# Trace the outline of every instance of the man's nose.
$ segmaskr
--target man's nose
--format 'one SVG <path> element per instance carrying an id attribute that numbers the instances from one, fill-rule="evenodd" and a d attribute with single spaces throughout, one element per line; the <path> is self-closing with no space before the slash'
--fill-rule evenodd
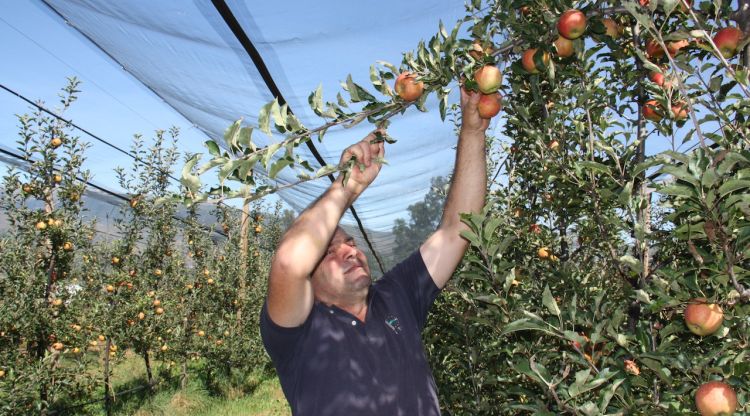
<path id="1" fill-rule="evenodd" d="M 340 250 L 341 255 L 344 259 L 348 259 L 356 257 L 357 253 L 357 251 L 356 247 L 354 247 L 348 244 L 343 244 L 341 249 Z"/>

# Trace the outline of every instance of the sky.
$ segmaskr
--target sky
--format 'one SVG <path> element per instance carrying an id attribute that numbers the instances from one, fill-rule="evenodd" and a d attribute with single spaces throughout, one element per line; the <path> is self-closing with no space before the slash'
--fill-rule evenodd
<path id="1" fill-rule="evenodd" d="M 0 0 L 0 8 L 4 11 L 0 16 L 0 50 L 5 58 L 0 68 L 0 84 L 33 101 L 42 100 L 48 108 L 58 107 L 58 93 L 67 83 L 67 77 L 75 76 L 81 81 L 79 97 L 65 117 L 105 140 L 128 150 L 134 134 L 141 134 L 147 139 L 152 138 L 156 130 L 177 126 L 181 133 L 181 147 L 190 151 L 204 151 L 201 145 L 207 137 L 120 67 L 82 36 L 65 24 L 63 20 L 39 1 L 26 1 Z M 129 167 L 133 160 L 79 131 L 75 131 L 82 139 L 91 143 L 86 166 L 93 174 L 92 182 L 103 185 L 117 192 L 123 191 L 117 185 L 114 166 Z M 18 123 L 15 115 L 30 112 L 30 106 L 19 98 L 4 90 L 0 90 L 0 144 L 15 149 L 18 136 Z"/>

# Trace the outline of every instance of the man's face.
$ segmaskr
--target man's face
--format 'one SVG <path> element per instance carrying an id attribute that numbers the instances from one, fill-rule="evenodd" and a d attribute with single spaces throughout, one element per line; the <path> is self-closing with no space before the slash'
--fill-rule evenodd
<path id="1" fill-rule="evenodd" d="M 333 299 L 342 296 L 350 296 L 366 289 L 371 284 L 370 269 L 365 255 L 356 245 L 353 238 L 345 233 L 341 228 L 337 228 L 324 256 L 312 274 L 315 291 L 326 298 Z"/>

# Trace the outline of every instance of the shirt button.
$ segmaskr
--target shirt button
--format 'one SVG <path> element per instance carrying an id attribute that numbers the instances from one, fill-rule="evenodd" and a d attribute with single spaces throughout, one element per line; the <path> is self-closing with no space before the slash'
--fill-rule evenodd
<path id="1" fill-rule="evenodd" d="M 356 321 L 352 321 L 352 326 L 356 326 L 357 325 Z"/>

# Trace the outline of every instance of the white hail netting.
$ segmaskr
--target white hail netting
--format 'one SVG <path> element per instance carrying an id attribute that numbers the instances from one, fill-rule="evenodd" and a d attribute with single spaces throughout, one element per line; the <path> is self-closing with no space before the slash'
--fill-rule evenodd
<path id="1" fill-rule="evenodd" d="M 131 0 L 123 3 L 101 0 L 42 0 L 45 4 L 208 136 L 217 140 L 234 120 L 242 117 L 250 124 L 256 124 L 259 109 L 273 98 L 252 60 L 211 2 Z M 291 109 L 308 128 L 320 127 L 325 121 L 314 115 L 307 102 L 308 95 L 322 84 L 324 99 L 333 102 L 342 82 L 350 72 L 355 82 L 366 87 L 369 83 L 369 66 L 380 59 L 399 65 L 402 52 L 414 50 L 419 40 L 431 38 L 438 31 L 438 22 L 442 20 L 449 29 L 466 14 L 462 1 L 408 1 L 390 0 L 374 2 L 269 2 L 230 0 L 227 4 L 260 55 Z M 394 258 L 391 228 L 397 218 L 408 219 L 407 206 L 423 200 L 433 176 L 447 176 L 452 170 L 456 138 L 453 124 L 440 121 L 436 100 L 428 100 L 429 113 L 421 113 L 412 107 L 405 114 L 394 117 L 388 133 L 399 141 L 387 146 L 386 157 L 389 162 L 376 181 L 354 205 L 377 253 L 388 262 Z M 364 122 L 352 129 L 330 129 L 322 143 L 315 141 L 315 146 L 327 163 L 337 163 L 343 149 L 367 134 L 374 127 Z M 323 192 L 330 182 L 325 178 L 280 192 L 281 198 L 299 212 Z M 278 184 L 286 184 L 296 180 L 294 171 L 279 175 Z M 296 150 L 313 164 L 317 164 L 305 145 Z M 252 136 L 260 146 L 270 142 L 261 132 Z M 355 225 L 354 219 L 348 211 L 343 221 L 347 225 Z M 402 258 L 408 253 L 395 253 L 397 258 Z M 116 143 L 126 149 L 129 143 Z"/>

